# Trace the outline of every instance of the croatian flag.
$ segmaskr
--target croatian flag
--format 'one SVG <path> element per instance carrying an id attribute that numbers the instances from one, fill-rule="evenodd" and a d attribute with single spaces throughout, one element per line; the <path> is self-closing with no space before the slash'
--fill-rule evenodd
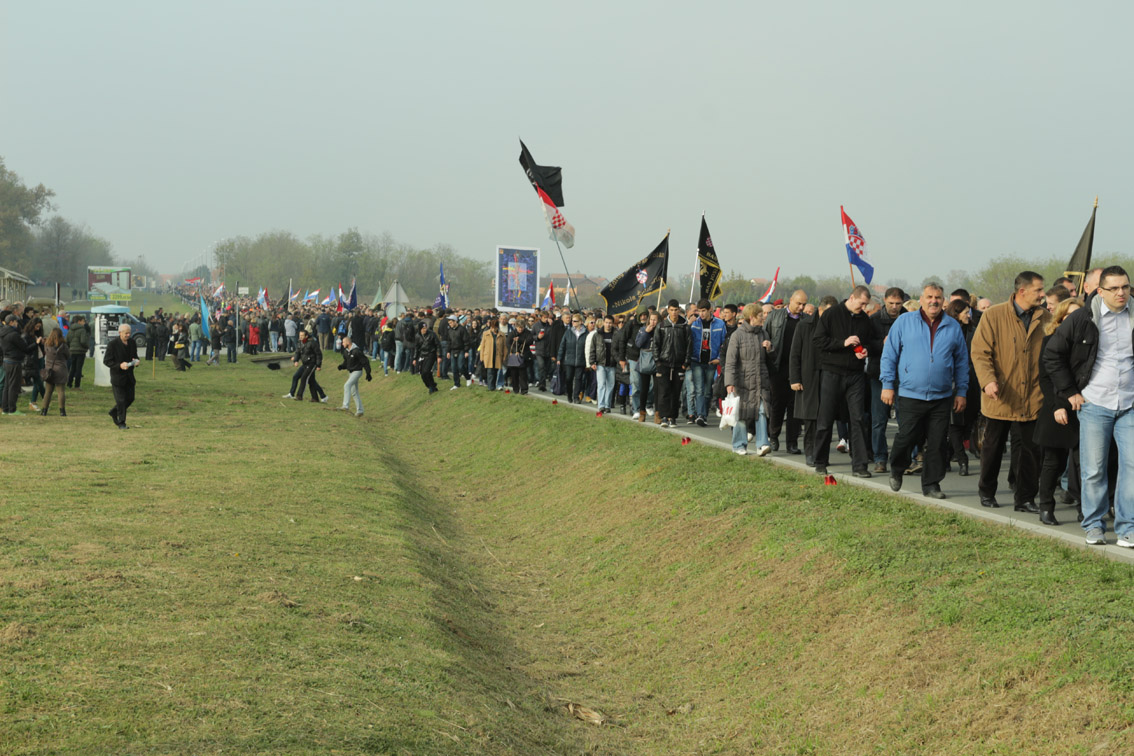
<path id="1" fill-rule="evenodd" d="M 317 302 L 321 290 L 318 289 L 305 295 L 303 302 L 312 301 Z"/>
<path id="2" fill-rule="evenodd" d="M 774 276 L 774 277 L 768 288 L 758 301 L 763 304 L 772 301 L 772 297 L 777 287 L 778 281 L 778 276 L 780 269 L 778 266 Z"/>
<path id="3" fill-rule="evenodd" d="M 321 305 L 329 305 L 335 302 L 337 298 L 336 294 L 332 288 L 328 295 L 325 299 L 320 302 Z"/>
<path id="4" fill-rule="evenodd" d="M 867 284 L 871 284 L 874 268 L 867 255 L 865 241 L 859 229 L 846 213 L 842 206 L 840 206 L 847 253 L 849 262 L 859 269 Z"/>
<path id="5" fill-rule="evenodd" d="M 225 284 L 221 283 L 212 294 L 213 298 L 219 297 L 225 288 Z"/>
<path id="6" fill-rule="evenodd" d="M 257 298 L 257 302 L 261 308 L 266 310 L 268 308 L 267 303 L 267 290 L 264 288 L 260 288 Z"/>
<path id="7" fill-rule="evenodd" d="M 553 282 L 549 281 L 548 289 L 541 305 L 541 309 L 546 309 L 555 306 L 554 287 Z"/>

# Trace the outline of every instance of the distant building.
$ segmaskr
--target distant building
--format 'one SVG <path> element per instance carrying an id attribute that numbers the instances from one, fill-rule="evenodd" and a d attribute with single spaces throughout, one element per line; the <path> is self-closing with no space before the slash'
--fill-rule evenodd
<path id="1" fill-rule="evenodd" d="M 606 278 L 599 276 L 590 276 L 580 273 L 570 275 L 570 284 L 575 292 L 572 296 L 572 305 L 576 305 L 575 296 L 582 300 L 582 304 L 589 308 L 600 307 L 604 304 L 598 292 L 610 282 Z M 568 288 L 568 277 L 566 273 L 559 273 L 540 277 L 540 293 L 541 299 L 546 293 L 549 284 L 554 283 L 555 297 L 557 304 L 562 304 Z"/>
<path id="2" fill-rule="evenodd" d="M 31 279 L 16 272 L 0 267 L 0 299 L 10 302 L 19 301 L 25 301 L 27 297 L 27 287 L 34 283 Z"/>

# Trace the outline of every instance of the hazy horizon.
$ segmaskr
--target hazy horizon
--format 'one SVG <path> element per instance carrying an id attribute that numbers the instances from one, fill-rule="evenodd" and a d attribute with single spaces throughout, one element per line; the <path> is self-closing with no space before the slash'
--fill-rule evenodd
<path id="1" fill-rule="evenodd" d="M 1125 39 L 1134 10 L 1118 3 L 1049 6 L 960 2 L 943 8 L 879 1 L 832 9 L 823 4 L 694 6 L 645 2 L 399 6 L 363 2 L 19 3 L 2 0 L 0 157 L 31 186 L 42 182 L 55 191 L 58 214 L 109 240 L 121 259 L 144 258 L 160 272 L 176 273 L 221 238 L 285 229 L 303 238 L 356 228 L 426 248 L 447 243 L 462 255 L 491 261 L 496 244 L 540 247 L 544 274 L 563 270 L 537 201 L 517 162 L 521 136 L 539 163 L 563 166 L 566 218 L 576 227 L 576 246 L 566 252 L 569 268 L 610 278 L 648 253 L 671 227 L 671 278 L 692 268 L 700 217 L 705 210 L 723 268 L 751 277 L 839 275 L 847 270 L 838 206 L 858 222 L 880 280 L 942 276 L 1010 253 L 1040 260 L 1071 254 L 1099 194 L 1095 258 L 1132 249 L 1134 194 L 1124 177 L 1132 54 Z"/>

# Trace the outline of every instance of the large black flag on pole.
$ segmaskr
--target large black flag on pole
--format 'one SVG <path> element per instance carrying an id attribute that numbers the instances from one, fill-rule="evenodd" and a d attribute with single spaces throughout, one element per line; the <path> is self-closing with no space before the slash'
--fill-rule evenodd
<path id="1" fill-rule="evenodd" d="M 569 248 L 573 247 L 575 234 L 574 227 L 565 218 L 559 210 L 564 204 L 562 188 L 562 171 L 560 167 L 537 165 L 521 139 L 521 153 L 519 161 L 542 203 L 549 232 L 549 238 Z"/>
<path id="2" fill-rule="evenodd" d="M 1097 212 L 1098 200 L 1096 195 L 1093 211 L 1089 221 L 1068 265 L 1064 275 L 1071 277 L 1078 276 L 1077 287 L 1078 294 L 1082 295 L 1083 282 L 1089 269 L 1093 248 L 1093 242 L 1095 218 Z"/>
<path id="3" fill-rule="evenodd" d="M 645 258 L 614 278 L 600 293 L 605 301 L 607 313 L 614 316 L 632 313 L 636 310 L 643 299 L 652 294 L 659 293 L 665 287 L 668 273 L 669 232 L 656 248 Z"/>
<path id="4" fill-rule="evenodd" d="M 720 282 L 722 273 L 713 243 L 703 213 L 698 246 L 700 298 L 714 300 L 720 296 L 721 292 Z"/>

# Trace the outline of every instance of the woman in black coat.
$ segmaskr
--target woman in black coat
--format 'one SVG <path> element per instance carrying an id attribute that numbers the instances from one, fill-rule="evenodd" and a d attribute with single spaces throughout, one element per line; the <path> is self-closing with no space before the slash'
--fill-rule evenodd
<path id="1" fill-rule="evenodd" d="M 795 395 L 793 410 L 794 417 L 803 423 L 803 440 L 805 459 L 808 466 L 814 465 L 814 454 L 815 428 L 818 415 L 820 391 L 820 375 L 818 350 L 813 343 L 814 328 L 819 316 L 827 308 L 821 305 L 819 311 L 814 316 L 802 318 L 798 325 L 789 356 L 789 384 Z"/>
<path id="2" fill-rule="evenodd" d="M 968 457 L 964 445 L 965 440 L 973 438 L 973 430 L 980 416 L 980 397 L 981 391 L 971 359 L 969 365 L 969 381 L 966 399 L 966 408 L 960 412 L 951 412 L 948 436 L 953 459 L 958 465 L 959 475 L 966 477 L 969 473 Z M 968 302 L 961 300 L 955 300 L 946 307 L 946 313 L 958 321 L 961 325 L 966 342 L 966 353 L 971 353 L 971 343 L 975 327 L 972 318 L 972 310 Z M 974 455 L 978 452 L 974 444 L 969 443 Z"/>
<path id="3" fill-rule="evenodd" d="M 1040 511 L 1039 517 L 1042 524 L 1059 526 L 1054 514 L 1054 491 L 1068 465 L 1069 457 L 1071 465 L 1068 475 L 1068 491 L 1077 504 L 1080 500 L 1079 455 L 1079 426 L 1076 413 L 1071 408 L 1067 400 L 1058 396 L 1050 376 L 1045 368 L 1044 360 L 1039 361 L 1039 382 L 1044 399 L 1034 429 L 1033 442 L 1043 450 L 1043 460 L 1041 469 L 1037 504 Z M 1071 298 L 1060 302 L 1046 328 L 1046 332 L 1041 349 L 1041 355 L 1052 334 L 1067 316 L 1082 306 L 1079 299 Z"/>
<path id="4" fill-rule="evenodd" d="M 41 318 L 35 317 L 28 321 L 23 332 L 23 337 L 27 350 L 23 370 L 23 377 L 25 382 L 30 382 L 33 387 L 29 405 L 30 410 L 38 412 L 40 408 L 36 405 L 36 400 L 45 394 L 45 388 L 42 376 L 42 370 L 44 366 L 43 325 Z"/>
<path id="5" fill-rule="evenodd" d="M 528 393 L 528 383 L 527 364 L 529 359 L 534 338 L 531 332 L 526 329 L 526 318 L 520 316 L 516 322 L 516 329 L 508 338 L 508 355 L 505 362 L 514 393 L 523 395 Z"/>

